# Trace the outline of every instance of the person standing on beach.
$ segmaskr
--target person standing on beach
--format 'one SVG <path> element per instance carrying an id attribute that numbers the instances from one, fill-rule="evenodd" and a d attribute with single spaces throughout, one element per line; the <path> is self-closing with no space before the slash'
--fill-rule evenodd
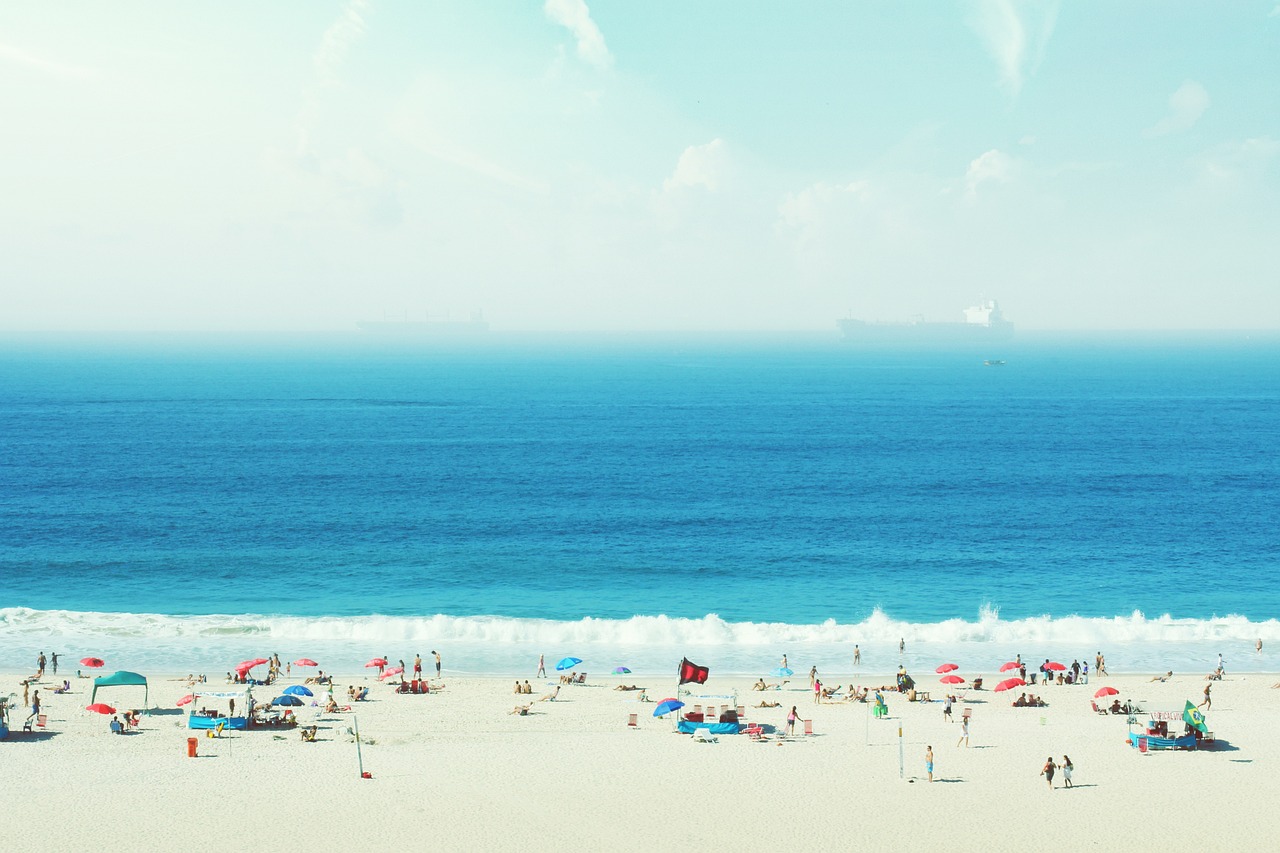
<path id="1" fill-rule="evenodd" d="M 40 702 L 39 693 L 38 689 L 33 692 L 31 700 L 32 706 L 32 710 L 31 719 L 38 719 L 40 712 Z"/>
<path id="2" fill-rule="evenodd" d="M 967 749 L 969 746 L 969 717 L 963 717 L 961 735 L 957 743 L 957 748 L 963 743 Z"/>
<path id="3" fill-rule="evenodd" d="M 926 750 L 925 759 L 926 769 L 928 776 L 928 780 L 931 784 L 933 782 L 934 758 L 931 745 L 929 745 Z"/>
<path id="4" fill-rule="evenodd" d="M 1218 653 L 1217 671 L 1221 674 L 1225 674 L 1224 664 L 1224 660 L 1222 654 Z"/>
<path id="5" fill-rule="evenodd" d="M 50 659 L 52 674 L 56 675 L 58 670 L 58 653 L 51 653 Z"/>
<path id="6" fill-rule="evenodd" d="M 946 695 L 943 710 L 944 719 L 949 723 L 953 723 L 952 710 L 953 700 L 951 695 Z"/>
<path id="7" fill-rule="evenodd" d="M 1061 767 L 1063 774 L 1064 787 L 1069 788 L 1073 787 L 1072 782 L 1073 765 L 1069 757 L 1065 753 Z"/>
<path id="8" fill-rule="evenodd" d="M 784 653 L 781 659 L 781 668 L 788 669 L 788 656 Z"/>
<path id="9" fill-rule="evenodd" d="M 415 653 L 413 669 L 414 680 L 420 680 L 422 665 L 421 654 Z"/>
<path id="10" fill-rule="evenodd" d="M 900 638 L 899 649 L 900 655 L 904 653 L 905 649 L 905 642 L 904 638 Z"/>
<path id="11" fill-rule="evenodd" d="M 816 665 L 811 667 L 811 670 L 809 674 L 809 682 L 812 689 L 814 684 L 817 679 L 817 672 Z"/>
<path id="12" fill-rule="evenodd" d="M 798 712 L 796 706 L 793 706 L 787 716 L 787 732 L 788 736 L 794 736 L 794 732 L 796 721 L 798 718 Z"/>
<path id="13" fill-rule="evenodd" d="M 1100 676 L 1107 674 L 1105 666 L 1105 659 L 1101 651 L 1098 651 L 1096 656 L 1095 667 L 1096 674 Z"/>
<path id="14" fill-rule="evenodd" d="M 1082 679 L 1082 683 L 1087 685 L 1089 682 L 1089 668 L 1086 660 L 1082 665 L 1082 670 L 1081 675 Z"/>
<path id="15" fill-rule="evenodd" d="M 538 668 L 535 677 L 545 677 L 546 674 L 544 658 L 544 654 L 539 654 Z"/>
<path id="16" fill-rule="evenodd" d="M 388 657 L 384 654 L 377 659 L 381 661 L 377 666 L 378 676 L 381 677 L 384 673 L 385 667 L 386 669 Z"/>
<path id="17" fill-rule="evenodd" d="M 1046 777 L 1050 790 L 1053 790 L 1053 778 L 1056 766 L 1051 755 L 1047 760 L 1041 771 L 1041 775 Z"/>
<path id="18" fill-rule="evenodd" d="M 45 671 L 47 660 L 44 652 L 41 651 L 37 659 L 37 679 L 42 678 Z"/>
<path id="19" fill-rule="evenodd" d="M 442 664 L 441 655 L 433 649 L 431 653 L 434 656 L 437 679 L 441 678 Z"/>
<path id="20" fill-rule="evenodd" d="M 859 646 L 855 643 L 854 658 L 853 657 L 855 667 L 859 666 L 861 661 L 861 655 Z"/>
<path id="21" fill-rule="evenodd" d="M 814 704 L 820 704 L 822 693 L 822 685 L 821 680 L 815 679 L 813 684 Z"/>

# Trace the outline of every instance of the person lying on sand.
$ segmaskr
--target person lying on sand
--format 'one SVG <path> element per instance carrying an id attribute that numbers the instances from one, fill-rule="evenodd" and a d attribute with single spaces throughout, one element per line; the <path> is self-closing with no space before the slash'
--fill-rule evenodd
<path id="1" fill-rule="evenodd" d="M 516 705 L 508 715 L 519 715 L 524 716 L 530 714 L 531 704 L 527 704 L 525 705 Z"/>
<path id="2" fill-rule="evenodd" d="M 760 708 L 773 708 L 780 707 L 781 703 L 777 702 L 772 702 L 762 701 L 757 705 L 753 707 Z"/>
<path id="3" fill-rule="evenodd" d="M 555 701 L 560 690 L 560 686 L 558 684 L 553 691 L 540 697 L 535 701 Z"/>
<path id="4" fill-rule="evenodd" d="M 1168 671 L 1164 676 L 1155 676 L 1150 679 L 1151 682 L 1166 682 L 1173 675 L 1172 671 Z"/>
<path id="5" fill-rule="evenodd" d="M 629 686 L 620 684 L 614 688 L 617 691 L 629 691 L 644 690 L 645 688 L 635 685 L 631 685 Z"/>

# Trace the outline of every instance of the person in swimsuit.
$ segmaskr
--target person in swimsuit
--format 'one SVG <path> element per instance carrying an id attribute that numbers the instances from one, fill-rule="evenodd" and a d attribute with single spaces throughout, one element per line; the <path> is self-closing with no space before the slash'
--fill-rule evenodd
<path id="1" fill-rule="evenodd" d="M 1056 766 L 1051 756 L 1050 755 L 1040 773 L 1047 778 L 1048 785 L 1051 790 L 1053 789 L 1053 778 Z"/>
<path id="2" fill-rule="evenodd" d="M 853 658 L 855 667 L 860 665 L 861 659 L 861 655 L 859 646 L 855 643 L 854 658 Z"/>
<path id="3" fill-rule="evenodd" d="M 934 758 L 931 745 L 926 748 L 925 760 L 928 777 L 930 784 L 933 780 L 934 762 Z"/>
<path id="4" fill-rule="evenodd" d="M 1069 788 L 1073 787 L 1072 784 L 1072 779 L 1073 765 L 1069 757 L 1065 753 L 1061 767 L 1063 771 L 1064 787 Z"/>
<path id="5" fill-rule="evenodd" d="M 441 676 L 442 663 L 440 654 L 433 649 L 431 653 L 434 656 L 437 675 L 438 680 Z"/>
<path id="6" fill-rule="evenodd" d="M 787 715 L 787 734 L 793 737 L 796 722 L 798 718 L 798 714 L 796 706 L 793 706 L 789 713 Z"/>

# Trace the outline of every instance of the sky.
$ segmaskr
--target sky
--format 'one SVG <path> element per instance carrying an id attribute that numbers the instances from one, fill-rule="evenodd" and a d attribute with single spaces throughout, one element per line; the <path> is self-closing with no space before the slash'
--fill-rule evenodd
<path id="1" fill-rule="evenodd" d="M 998 299 L 1006 317 L 1025 329 L 1280 329 L 1280 5 L 1276 1 L 972 0 L 951 3 L 819 2 L 797 4 L 650 0 L 339 0 L 67 2 L 0 6 L 0 331 L 351 331 L 359 319 L 467 317 L 479 310 L 496 330 L 835 330 L 836 318 L 951 320 L 980 299 Z"/>

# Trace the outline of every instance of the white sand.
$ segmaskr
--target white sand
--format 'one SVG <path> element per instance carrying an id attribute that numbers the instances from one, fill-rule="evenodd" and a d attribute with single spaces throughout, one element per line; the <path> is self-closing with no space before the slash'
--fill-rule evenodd
<path id="1" fill-rule="evenodd" d="M 714 679 L 694 693 L 725 694 L 738 687 L 741 705 L 780 700 L 782 709 L 748 709 L 747 719 L 780 727 L 792 703 L 815 724 L 815 736 L 753 742 L 739 734 L 705 745 L 679 734 L 607 679 L 561 690 L 560 701 L 536 703 L 531 717 L 512 716 L 512 679 L 445 677 L 446 689 L 436 695 L 401 695 L 363 675 L 338 679 L 340 697 L 348 684 L 372 684 L 371 701 L 356 704 L 369 780 L 358 779 L 351 713 L 319 717 L 321 743 L 303 744 L 296 731 L 258 730 L 199 741 L 200 759 L 187 758 L 185 714 L 145 717 L 138 735 L 113 736 L 105 718 L 85 711 L 92 682 L 73 680 L 73 695 L 53 696 L 51 677 L 41 686 L 49 732 L 0 742 L 0 768 L 7 783 L 0 818 L 4 838 L 24 848 L 185 850 L 402 848 L 643 850 L 708 842 L 729 850 L 889 848 L 947 845 L 956 849 L 1272 850 L 1280 846 L 1280 790 L 1276 676 L 1250 675 L 1215 682 L 1208 723 L 1219 739 L 1217 749 L 1141 755 L 1125 744 L 1126 717 L 1098 717 L 1088 703 L 1099 684 L 1112 684 L 1150 709 L 1181 711 L 1186 698 L 1199 702 L 1206 681 L 1194 675 L 1151 684 L 1146 676 L 1112 677 L 1083 686 L 1037 688 L 1051 705 L 1042 709 L 1009 708 L 1011 694 L 971 693 L 972 748 L 956 747 L 960 724 L 944 722 L 941 702 L 912 704 L 889 694 L 890 721 L 868 720 L 866 704 L 814 704 L 801 676 L 787 691 L 751 692 L 750 680 Z M 1075 763 L 1075 790 L 1049 790 L 1038 772 L 1049 754 L 1060 762 L 1065 752 Z M 153 675 L 151 703 L 172 712 L 185 684 Z M 134 687 L 101 692 L 98 700 L 141 704 Z M 673 694 L 673 683 L 635 677 L 656 700 Z M 933 744 L 938 782 L 924 782 L 925 745 Z M 898 725 L 904 729 L 906 780 L 899 778 Z M 13 691 L 21 675 L 0 675 L 0 690 Z M 639 728 L 627 728 L 627 714 L 639 713 Z M 318 715 L 309 707 L 298 710 L 304 723 Z M 865 684 L 890 683 L 886 676 L 860 679 Z"/>

